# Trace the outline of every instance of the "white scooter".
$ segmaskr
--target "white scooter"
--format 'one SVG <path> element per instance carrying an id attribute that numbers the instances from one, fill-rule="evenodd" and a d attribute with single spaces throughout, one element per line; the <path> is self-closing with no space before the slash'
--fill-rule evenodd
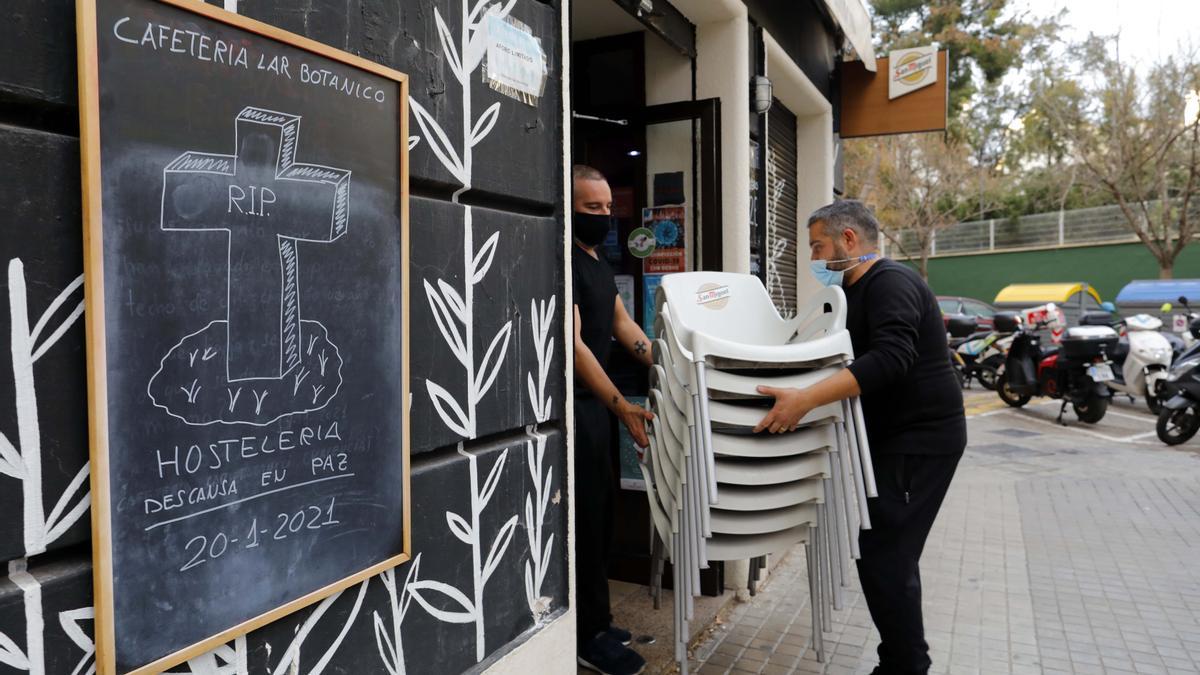
<path id="1" fill-rule="evenodd" d="M 1116 351 L 1111 356 L 1115 378 L 1106 383 L 1113 391 L 1144 398 L 1151 412 L 1158 414 L 1161 408 L 1162 386 L 1165 382 L 1173 355 L 1172 345 L 1159 331 L 1163 325 L 1162 320 L 1147 314 L 1138 314 L 1119 321 L 1124 327 L 1123 335 Z"/>

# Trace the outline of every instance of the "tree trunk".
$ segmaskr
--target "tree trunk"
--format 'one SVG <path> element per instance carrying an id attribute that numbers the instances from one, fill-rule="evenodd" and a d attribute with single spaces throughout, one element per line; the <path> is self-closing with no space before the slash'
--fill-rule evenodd
<path id="1" fill-rule="evenodd" d="M 928 270 L 929 256 L 927 251 L 923 251 L 920 259 L 919 268 L 919 272 L 923 280 L 928 281 Z"/>
<path id="2" fill-rule="evenodd" d="M 1173 279 L 1173 261 L 1165 263 L 1160 261 L 1159 279 Z"/>

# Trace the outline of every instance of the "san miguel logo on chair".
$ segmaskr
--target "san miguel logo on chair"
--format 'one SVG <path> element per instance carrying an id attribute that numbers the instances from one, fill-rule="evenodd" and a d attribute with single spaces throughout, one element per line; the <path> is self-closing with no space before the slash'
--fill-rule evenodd
<path id="1" fill-rule="evenodd" d="M 937 48 L 933 46 L 926 46 L 907 49 L 893 50 L 889 55 L 889 99 L 894 99 L 933 84 L 937 81 Z"/>

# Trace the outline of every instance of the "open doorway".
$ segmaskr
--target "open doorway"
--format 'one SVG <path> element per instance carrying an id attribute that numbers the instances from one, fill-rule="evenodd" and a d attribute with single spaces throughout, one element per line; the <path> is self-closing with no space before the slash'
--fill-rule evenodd
<path id="1" fill-rule="evenodd" d="M 717 99 L 695 100 L 695 57 L 636 19 L 613 0 L 577 0 L 572 3 L 571 34 L 572 162 L 590 165 L 604 174 L 612 188 L 616 226 L 598 252 L 612 267 L 626 309 L 653 340 L 655 290 L 663 274 L 703 269 L 721 269 L 720 108 Z M 614 474 L 621 479 L 616 502 L 616 531 L 611 578 L 647 585 L 650 572 L 650 519 L 632 440 L 617 424 L 613 430 Z M 607 370 L 616 387 L 630 400 L 643 403 L 647 392 L 647 370 L 618 348 L 613 350 Z M 702 582 L 704 593 L 718 595 L 722 585 L 720 566 L 714 565 Z"/>

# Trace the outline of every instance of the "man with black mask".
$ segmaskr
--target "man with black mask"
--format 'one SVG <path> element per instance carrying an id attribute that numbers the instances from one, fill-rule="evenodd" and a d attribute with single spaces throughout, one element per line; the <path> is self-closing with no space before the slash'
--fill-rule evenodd
<path id="1" fill-rule="evenodd" d="M 577 164 L 573 168 L 573 245 L 572 252 L 574 308 L 575 424 L 575 544 L 578 618 L 577 625 L 578 659 L 581 665 L 608 675 L 637 675 L 645 666 L 644 658 L 629 648 L 630 632 L 612 625 L 607 572 L 613 529 L 614 479 L 611 460 L 610 413 L 627 427 L 639 448 L 649 445 L 643 422 L 654 417 L 647 410 L 624 399 L 604 370 L 613 338 L 647 368 L 652 365 L 649 339 L 627 312 L 616 290 L 613 271 L 595 252 L 613 226 L 611 189 L 603 175 L 594 168 Z"/>

